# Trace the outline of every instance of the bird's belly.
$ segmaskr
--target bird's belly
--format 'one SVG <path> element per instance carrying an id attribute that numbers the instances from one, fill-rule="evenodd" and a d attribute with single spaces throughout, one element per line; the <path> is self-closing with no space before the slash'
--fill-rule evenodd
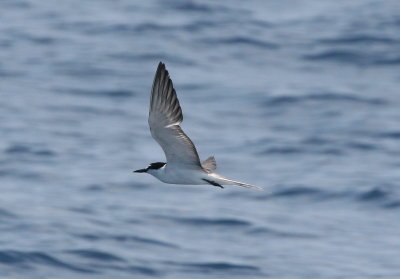
<path id="1" fill-rule="evenodd" d="M 197 185 L 206 184 L 206 182 L 201 178 L 205 175 L 200 169 L 199 171 L 195 170 L 186 170 L 184 171 L 166 171 L 164 176 L 162 180 L 163 182 L 171 184 L 178 184 Z"/>

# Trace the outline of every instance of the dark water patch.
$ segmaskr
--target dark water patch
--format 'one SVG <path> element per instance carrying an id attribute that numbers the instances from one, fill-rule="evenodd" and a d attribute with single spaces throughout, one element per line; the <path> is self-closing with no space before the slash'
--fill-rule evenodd
<path id="1" fill-rule="evenodd" d="M 398 43 L 398 40 L 391 38 L 379 36 L 368 35 L 364 35 L 360 34 L 361 35 L 357 35 L 338 37 L 334 38 L 322 39 L 318 40 L 317 43 L 330 44 L 361 44 L 380 43 L 387 44 Z"/>
<path id="2" fill-rule="evenodd" d="M 251 235 L 262 236 L 260 235 L 267 236 L 274 236 L 282 238 L 293 238 L 310 239 L 314 239 L 318 237 L 317 235 L 312 234 L 308 233 L 296 232 L 292 232 L 273 229 L 265 227 L 256 227 L 258 228 L 254 228 L 247 231 L 247 234 Z"/>
<path id="3" fill-rule="evenodd" d="M 324 148 L 319 150 L 315 152 L 312 153 L 318 153 L 328 155 L 336 156 L 340 156 L 344 154 L 344 151 L 338 148 Z"/>
<path id="4" fill-rule="evenodd" d="M 332 140 L 326 138 L 318 137 L 310 137 L 303 140 L 302 141 L 303 144 L 310 145 L 315 145 L 319 146 L 323 145 L 332 144 Z"/>
<path id="5" fill-rule="evenodd" d="M 312 101 L 317 102 L 326 102 L 333 103 L 331 102 L 339 103 L 341 102 L 346 103 L 356 103 L 374 105 L 383 105 L 388 103 L 384 100 L 379 98 L 369 98 L 356 96 L 349 93 L 348 94 L 327 92 L 325 93 L 310 94 L 298 96 L 272 96 L 267 99 L 267 101 L 263 103 L 268 106 L 276 106 L 290 104 L 295 104 L 299 103 Z"/>
<path id="6" fill-rule="evenodd" d="M 391 187 L 397 187 L 393 185 L 383 185 L 381 186 L 377 186 L 362 192 L 352 193 L 352 195 L 356 200 L 378 206 L 385 209 L 397 209 L 400 205 L 399 197 L 398 193 L 394 192 Z"/>
<path id="7" fill-rule="evenodd" d="M 96 273 L 96 271 L 91 269 L 81 267 L 64 262 L 54 257 L 42 252 L 24 252 L 13 250 L 0 250 L 0 263 L 11 265 L 16 265 L 22 268 L 30 268 L 34 265 L 40 264 L 49 266 L 57 268 L 67 269 L 73 271 L 88 273 Z"/>
<path id="8" fill-rule="evenodd" d="M 10 154 L 28 154 L 32 152 L 31 148 L 25 145 L 16 144 L 14 145 L 9 146 L 11 147 L 6 148 L 5 153 Z"/>
<path id="9" fill-rule="evenodd" d="M 60 92 L 74 95 L 91 97 L 95 97 L 118 98 L 127 98 L 135 96 L 136 94 L 132 91 L 120 89 L 108 90 L 104 90 L 76 89 L 63 89 L 61 90 L 57 90 Z M 97 114 L 98 110 L 96 108 L 84 106 L 69 106 L 69 109 L 72 110 L 84 112 L 93 112 L 93 109 Z"/>
<path id="10" fill-rule="evenodd" d="M 367 64 L 368 59 L 363 55 L 359 53 L 353 51 L 345 50 L 327 50 L 329 51 L 325 51 L 315 54 L 304 55 L 302 58 L 309 61 L 331 61 L 345 63 L 363 64 Z"/>
<path id="11" fill-rule="evenodd" d="M 211 88 L 209 84 L 193 83 L 185 83 L 187 84 L 183 84 L 179 85 L 179 88 L 183 90 L 203 90 Z"/>
<path id="12" fill-rule="evenodd" d="M 303 153 L 305 150 L 300 149 L 302 148 L 298 148 L 290 146 L 281 146 L 279 147 L 271 147 L 264 150 L 258 153 L 259 154 L 265 155 L 276 154 L 283 154 L 287 155 Z"/>
<path id="13" fill-rule="evenodd" d="M 309 187 L 299 186 L 298 187 L 294 187 L 286 189 L 278 190 L 279 191 L 273 193 L 272 195 L 276 197 L 286 197 L 305 196 L 311 196 L 320 195 L 324 195 L 326 194 L 322 191 L 318 189 Z"/>
<path id="14" fill-rule="evenodd" d="M 36 149 L 30 146 L 19 144 L 14 144 L 6 148 L 4 152 L 7 154 L 12 155 L 27 155 L 25 154 L 31 155 L 35 155 L 41 157 L 51 157 L 56 155 L 56 153 L 51 150 L 47 149 Z"/>
<path id="15" fill-rule="evenodd" d="M 38 156 L 49 157 L 55 156 L 56 154 L 56 153 L 50 150 L 44 149 L 40 150 L 34 151 L 34 154 Z"/>
<path id="16" fill-rule="evenodd" d="M 383 207 L 389 209 L 395 209 L 400 208 L 400 200 L 396 200 L 398 201 L 391 201 L 384 204 Z"/>
<path id="17" fill-rule="evenodd" d="M 21 77 L 26 76 L 26 72 L 18 71 L 13 71 L 2 69 L 0 69 L 0 77 L 14 78 L 18 78 Z"/>
<path id="18" fill-rule="evenodd" d="M 125 260 L 117 256 L 110 253 L 96 250 L 79 249 L 77 250 L 69 250 L 65 251 L 66 253 L 71 254 L 77 255 L 81 257 L 99 261 L 103 261 L 110 262 L 110 261 L 117 262 L 125 262 Z"/>
<path id="19" fill-rule="evenodd" d="M 40 175 L 30 172 L 21 172 L 20 170 L 9 168 L 2 168 L 4 169 L 0 169 L 0 177 L 12 177 L 21 179 L 27 178 L 36 179 L 40 179 L 41 177 Z"/>
<path id="20" fill-rule="evenodd" d="M 363 53 L 354 51 L 346 50 L 328 50 L 315 54 L 305 55 L 301 57 L 305 60 L 312 61 L 330 61 L 334 62 L 350 64 L 354 64 L 360 66 L 374 66 L 396 65 L 400 64 L 400 56 L 391 57 L 387 52 L 381 53 Z"/>
<path id="21" fill-rule="evenodd" d="M 58 41 L 55 38 L 43 36 L 42 37 L 36 36 L 28 36 L 27 39 L 31 42 L 35 44 L 42 45 L 48 45 L 56 43 Z"/>
<path id="22" fill-rule="evenodd" d="M 154 239 L 147 238 L 143 237 L 135 236 L 118 235 L 116 235 L 118 236 L 110 236 L 115 240 L 121 242 L 133 241 L 144 244 L 148 244 L 152 245 L 165 247 L 172 248 L 179 248 L 178 246 L 167 242 Z"/>
<path id="23" fill-rule="evenodd" d="M 183 267 L 184 269 L 189 271 L 204 272 L 240 272 L 238 273 L 245 272 L 255 272 L 259 273 L 260 269 L 257 267 L 252 265 L 236 264 L 225 262 L 199 262 L 201 263 L 193 262 L 185 262 L 179 263 L 177 262 L 167 261 L 166 264 L 171 265 Z"/>
<path id="24" fill-rule="evenodd" d="M 378 146 L 377 146 L 373 144 L 362 142 L 353 141 L 346 144 L 348 148 L 349 148 L 362 151 L 369 151 L 379 149 Z"/>
<path id="25" fill-rule="evenodd" d="M 79 238 L 91 241 L 97 241 L 103 238 L 99 235 L 86 233 L 84 234 L 74 234 L 74 236 Z"/>
<path id="26" fill-rule="evenodd" d="M 214 219 L 198 217 L 198 218 L 192 217 L 194 218 L 176 217 L 166 217 L 171 219 L 175 222 L 183 224 L 191 225 L 196 226 L 217 226 L 238 227 L 244 227 L 251 226 L 251 223 L 247 221 L 242 220 L 233 218 L 220 218 Z M 166 218 L 164 215 L 160 218 Z M 154 216 L 156 217 L 160 217 L 160 216 Z"/>
<path id="27" fill-rule="evenodd" d="M 136 24 L 138 25 L 134 26 L 134 31 L 140 32 L 159 31 L 170 31 L 176 28 L 172 27 L 174 26 L 163 24 L 159 24 L 152 22 L 145 22 L 147 23 Z M 124 28 L 127 29 L 129 28 Z"/>
<path id="28" fill-rule="evenodd" d="M 281 155 L 292 156 L 299 156 L 305 154 L 311 155 L 314 154 L 321 154 L 333 156 L 340 156 L 344 154 L 344 149 L 340 146 L 335 146 L 327 144 L 313 144 L 309 143 L 305 144 L 300 144 L 294 143 L 290 145 L 280 146 L 271 146 L 267 148 L 262 149 L 254 154 L 260 156 L 264 156 L 268 155 L 273 156 Z"/>
<path id="29" fill-rule="evenodd" d="M 198 32 L 210 30 L 218 28 L 219 28 L 220 25 L 226 23 L 223 21 L 216 21 L 198 20 L 200 21 L 195 21 L 191 23 L 186 24 L 182 27 L 184 31 L 189 32 Z"/>
<path id="30" fill-rule="evenodd" d="M 0 218 L 16 218 L 17 216 L 9 211 L 4 209 L 0 208 Z M 1 173 L 0 175 L 1 177 Z"/>
<path id="31" fill-rule="evenodd" d="M 68 21 L 55 22 L 53 23 L 53 27 L 57 30 L 61 32 L 70 31 L 80 33 L 91 33 L 92 30 L 96 30 L 100 26 L 99 22 L 93 22 L 82 20 L 77 20 L 73 21 Z"/>
<path id="32" fill-rule="evenodd" d="M 103 191 L 105 187 L 99 184 L 91 184 L 87 186 L 86 185 L 85 190 L 89 191 L 98 192 Z"/>
<path id="33" fill-rule="evenodd" d="M 207 39 L 203 39 L 202 42 L 211 45 L 224 45 L 233 46 L 231 45 L 240 46 L 249 46 L 266 49 L 275 49 L 279 48 L 279 45 L 274 43 L 268 42 L 262 40 L 256 39 L 249 37 L 240 36 L 236 36 L 234 37 L 223 38 L 213 39 L 209 38 Z"/>
<path id="34" fill-rule="evenodd" d="M 16 0 L 4 1 L 4 0 L 0 3 L 5 6 L 1 7 L 4 8 L 13 8 L 28 9 L 32 7 L 32 4 L 30 2 L 21 0 Z"/>
<path id="35" fill-rule="evenodd" d="M 100 271 L 101 270 L 113 270 L 128 273 L 132 276 L 129 278 L 137 278 L 131 275 L 136 274 L 147 276 L 157 277 L 157 278 L 165 274 L 153 268 L 148 267 L 144 266 L 134 265 L 128 265 L 124 264 L 124 265 L 112 263 L 110 262 L 104 262 L 103 264 L 95 263 L 91 263 L 87 265 L 92 269 Z M 150 264 L 145 264 L 148 265 Z"/>
<path id="36" fill-rule="evenodd" d="M 77 213 L 90 215 L 94 214 L 94 212 L 91 208 L 85 207 L 71 207 L 67 209 L 73 212 L 76 212 Z"/>
<path id="37" fill-rule="evenodd" d="M 9 48 L 13 46 L 14 45 L 14 41 L 13 41 L 9 39 L 0 39 L 0 48 Z"/>
<path id="38" fill-rule="evenodd" d="M 264 28 L 270 28 L 274 26 L 275 25 L 271 22 L 270 22 L 263 20 L 254 19 L 254 20 L 249 21 L 255 26 L 256 26 Z"/>
<path id="39" fill-rule="evenodd" d="M 376 136 L 383 138 L 393 139 L 398 140 L 400 139 L 400 131 L 392 131 L 390 132 L 385 132 L 377 134 Z"/>
<path id="40" fill-rule="evenodd" d="M 215 6 L 211 6 L 194 2 L 192 1 L 183 1 L 185 2 L 174 3 L 171 7 L 177 10 L 185 12 L 194 12 L 207 13 L 211 13 L 219 9 Z"/>
<path id="41" fill-rule="evenodd" d="M 162 275 L 166 274 L 153 268 L 143 266 L 133 265 L 129 265 L 129 266 L 125 268 L 125 269 L 131 273 L 136 273 L 149 276 L 153 276 L 158 278 L 164 276 Z"/>
<path id="42" fill-rule="evenodd" d="M 91 241 L 97 241 L 110 240 L 118 242 L 131 242 L 141 244 L 157 246 L 169 248 L 180 248 L 177 245 L 167 242 L 151 238 L 141 237 L 142 236 L 126 235 L 108 235 L 100 234 L 96 235 L 92 234 L 75 234 L 75 236 L 84 239 Z"/>
<path id="43" fill-rule="evenodd" d="M 395 57 L 393 58 L 388 58 L 376 59 L 374 62 L 375 65 L 382 65 L 391 66 L 391 65 L 395 66 L 400 64 L 400 57 Z"/>
<path id="44" fill-rule="evenodd" d="M 376 187 L 360 194 L 359 193 L 358 199 L 364 201 L 379 200 L 383 199 L 388 198 L 390 194 L 385 190 L 381 188 L 378 188 Z"/>

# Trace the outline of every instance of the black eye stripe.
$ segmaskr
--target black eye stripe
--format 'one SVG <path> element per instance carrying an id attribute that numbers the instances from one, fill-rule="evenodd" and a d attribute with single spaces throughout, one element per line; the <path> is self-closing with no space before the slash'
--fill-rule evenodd
<path id="1" fill-rule="evenodd" d="M 156 163 L 151 163 L 148 167 L 148 169 L 159 169 L 165 165 L 167 163 L 159 162 L 154 162 Z"/>

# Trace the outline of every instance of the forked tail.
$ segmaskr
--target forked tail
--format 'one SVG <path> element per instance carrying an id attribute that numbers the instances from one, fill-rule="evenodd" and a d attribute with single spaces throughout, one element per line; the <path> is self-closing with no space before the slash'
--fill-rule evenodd
<path id="1" fill-rule="evenodd" d="M 210 178 L 214 178 L 213 179 L 216 183 L 228 185 L 234 185 L 249 188 L 260 190 L 264 190 L 263 188 L 249 184 L 244 183 L 228 179 L 218 174 L 214 173 L 210 173 L 209 176 Z"/>

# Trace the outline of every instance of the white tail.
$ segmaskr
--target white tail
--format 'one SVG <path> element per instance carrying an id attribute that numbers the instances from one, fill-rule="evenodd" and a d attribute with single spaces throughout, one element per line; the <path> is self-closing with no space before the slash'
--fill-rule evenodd
<path id="1" fill-rule="evenodd" d="M 249 184 L 244 183 L 228 179 L 218 174 L 214 173 L 209 173 L 208 175 L 213 178 L 214 181 L 222 185 L 234 185 L 249 188 L 260 190 L 264 190 L 263 188 Z"/>

